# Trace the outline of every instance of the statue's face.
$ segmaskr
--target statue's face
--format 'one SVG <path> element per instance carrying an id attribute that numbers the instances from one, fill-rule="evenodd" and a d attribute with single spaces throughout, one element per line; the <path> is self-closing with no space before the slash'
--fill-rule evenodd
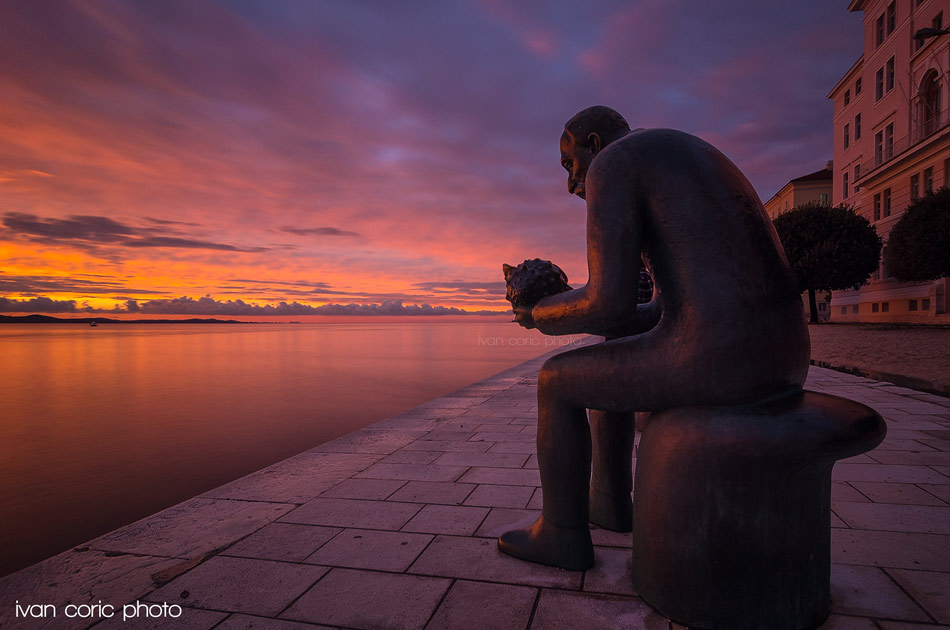
<path id="1" fill-rule="evenodd" d="M 562 134 L 560 142 L 561 163 L 568 173 L 568 190 L 570 194 L 574 194 L 582 199 L 586 199 L 585 183 L 587 172 L 594 155 L 593 147 L 586 147 L 579 145 L 567 131 Z"/>

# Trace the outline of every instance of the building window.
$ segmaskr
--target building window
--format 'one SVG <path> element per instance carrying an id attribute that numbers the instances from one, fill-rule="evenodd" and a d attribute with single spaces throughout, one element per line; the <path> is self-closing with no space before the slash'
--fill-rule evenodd
<path id="1" fill-rule="evenodd" d="M 911 176 L 910 182 L 911 196 L 911 200 L 913 201 L 917 200 L 920 196 L 920 174 L 915 174 Z"/>
<path id="2" fill-rule="evenodd" d="M 826 302 L 820 302 L 817 304 L 817 308 L 819 312 L 823 312 L 827 311 L 827 306 L 828 306 Z"/>
<path id="3" fill-rule="evenodd" d="M 937 130 L 939 117 L 941 110 L 941 88 L 938 81 L 939 75 L 935 70 L 931 70 L 925 76 L 920 86 L 919 92 L 918 119 L 917 123 L 921 131 L 920 136 L 914 140 L 919 140 L 932 134 Z"/>
<path id="4" fill-rule="evenodd" d="M 875 101 L 879 100 L 883 97 L 884 93 L 884 67 L 878 69 L 875 75 Z"/>
<path id="5" fill-rule="evenodd" d="M 933 18 L 931 27 L 938 30 L 943 30 L 943 12 L 941 11 Z"/>
<path id="6" fill-rule="evenodd" d="M 873 197 L 873 221 L 878 221 L 881 217 L 881 193 L 876 193 Z"/>
<path id="7" fill-rule="evenodd" d="M 895 30 L 896 26 L 896 0 L 893 0 L 888 6 L 886 10 L 886 20 L 887 34 L 890 35 Z"/>
<path id="8" fill-rule="evenodd" d="M 828 204 L 828 194 L 826 193 L 822 193 L 821 192 L 819 201 L 822 206 L 827 206 Z M 950 162 L 950 160 L 947 161 Z"/>
<path id="9" fill-rule="evenodd" d="M 856 79 L 854 87 L 854 92 L 856 96 L 861 93 L 862 89 L 862 77 L 861 79 L 860 77 Z"/>
<path id="10" fill-rule="evenodd" d="M 894 124 L 890 123 L 884 128 L 884 161 L 889 160 L 893 155 L 893 140 Z"/>
<path id="11" fill-rule="evenodd" d="M 909 311 L 913 312 L 918 310 L 918 301 L 915 299 L 912 299 L 908 300 L 908 311 Z"/>
<path id="12" fill-rule="evenodd" d="M 844 94 L 844 105 L 846 106 L 850 104 L 851 99 L 851 95 L 850 90 L 846 90 Z"/>
<path id="13" fill-rule="evenodd" d="M 880 165 L 883 161 L 883 131 L 880 131 L 875 134 L 874 150 L 875 160 L 875 166 Z"/>
<path id="14" fill-rule="evenodd" d="M 929 167 L 923 171 L 924 189 L 925 194 L 929 194 L 933 192 L 933 167 Z"/>
<path id="15" fill-rule="evenodd" d="M 845 149 L 849 148 L 850 144 L 850 125 L 845 123 L 843 130 L 843 145 Z"/>
<path id="16" fill-rule="evenodd" d="M 895 58 L 891 57 L 887 62 L 885 67 L 886 71 L 886 82 L 885 91 L 890 92 L 894 88 L 895 72 Z"/>
<path id="17" fill-rule="evenodd" d="M 854 124 L 854 139 L 856 140 L 860 139 L 861 135 L 861 114 L 859 113 L 855 115 Z"/>
<path id="18" fill-rule="evenodd" d="M 883 14 L 877 18 L 875 28 L 875 46 L 879 46 L 883 43 L 885 36 L 885 17 Z"/>
<path id="19" fill-rule="evenodd" d="M 891 214 L 891 188 L 886 188 L 883 192 L 883 216 L 888 218 Z"/>
<path id="20" fill-rule="evenodd" d="M 871 304 L 872 308 L 872 313 L 878 313 L 879 311 L 879 303 L 875 302 Z"/>
<path id="21" fill-rule="evenodd" d="M 926 311 L 930 309 L 930 300 L 929 298 L 925 298 L 921 300 L 921 310 Z"/>
<path id="22" fill-rule="evenodd" d="M 849 173 L 845 171 L 842 175 L 842 198 L 846 200 L 849 196 Z"/>
<path id="23" fill-rule="evenodd" d="M 853 305 L 852 308 L 852 314 L 853 314 L 857 315 L 859 312 L 859 305 Z"/>
<path id="24" fill-rule="evenodd" d="M 846 315 L 847 313 L 847 308 L 846 306 L 842 306 L 841 309 L 841 315 Z"/>
<path id="25" fill-rule="evenodd" d="M 881 313 L 885 313 L 889 312 L 889 302 L 882 302 L 881 305 Z"/>
<path id="26" fill-rule="evenodd" d="M 860 164 L 856 164 L 854 170 L 854 179 L 855 183 L 860 177 L 861 171 L 861 166 Z"/>

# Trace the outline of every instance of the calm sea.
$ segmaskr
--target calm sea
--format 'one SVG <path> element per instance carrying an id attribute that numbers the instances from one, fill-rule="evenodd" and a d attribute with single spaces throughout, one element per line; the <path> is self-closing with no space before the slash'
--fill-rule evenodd
<path id="1" fill-rule="evenodd" d="M 475 382 L 554 348 L 541 335 L 505 321 L 423 321 L 296 324 L 104 324 L 94 328 L 80 324 L 0 325 L 0 513 L 0 576 L 297 453 Z"/>

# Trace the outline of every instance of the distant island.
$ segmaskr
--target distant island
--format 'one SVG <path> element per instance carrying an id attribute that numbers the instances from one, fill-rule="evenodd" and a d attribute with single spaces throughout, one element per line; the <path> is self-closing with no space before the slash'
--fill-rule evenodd
<path id="1" fill-rule="evenodd" d="M 72 318 L 60 318 L 36 314 L 21 316 L 0 315 L 0 324 L 7 323 L 82 323 L 89 324 L 93 323 L 100 324 L 106 323 L 113 324 L 128 324 L 132 323 L 141 324 L 163 323 L 186 324 L 233 324 L 262 323 L 233 320 L 224 320 L 209 318 L 169 319 L 144 319 L 124 320 L 102 317 Z"/>

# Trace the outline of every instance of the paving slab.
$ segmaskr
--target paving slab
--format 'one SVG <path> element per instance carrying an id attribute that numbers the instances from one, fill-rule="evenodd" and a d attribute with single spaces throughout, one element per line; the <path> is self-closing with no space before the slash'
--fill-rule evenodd
<path id="1" fill-rule="evenodd" d="M 168 509 L 98 538 L 87 544 L 91 548 L 111 552 L 187 558 L 210 552 L 243 538 L 294 509 L 292 504 L 237 501 L 196 498 Z"/>
<path id="2" fill-rule="evenodd" d="M 441 601 L 452 582 L 448 579 L 348 569 L 333 569 L 325 578 L 301 597 L 281 616 L 290 619 L 369 630 L 422 630 Z"/>
<path id="3" fill-rule="evenodd" d="M 636 595 L 632 582 L 632 555 L 627 549 L 606 547 L 595 547 L 595 564 L 593 568 L 586 571 L 582 590 L 592 592 L 625 595 Z"/>
<path id="4" fill-rule="evenodd" d="M 950 535 L 950 507 L 895 504 L 841 502 L 835 505 L 834 512 L 852 528 L 886 531 L 937 534 Z"/>
<path id="5" fill-rule="evenodd" d="M 922 608 L 906 595 L 883 570 L 873 567 L 841 565 L 832 564 L 832 611 L 836 613 L 895 619 L 903 619 L 915 621 L 926 621 L 930 619 Z"/>
<path id="6" fill-rule="evenodd" d="M 218 624 L 228 617 L 228 613 L 219 611 L 213 611 L 182 607 L 181 613 L 174 611 L 175 617 L 167 616 L 159 618 L 151 618 L 144 616 L 139 616 L 127 618 L 123 617 L 123 609 L 118 610 L 113 617 L 106 619 L 94 627 L 98 630 L 208 630 L 215 627 L 223 628 L 228 626 Z M 134 612 L 134 608 L 128 611 Z"/>
<path id="7" fill-rule="evenodd" d="M 856 482 L 850 484 L 858 493 L 862 497 L 864 502 L 871 501 L 884 504 L 902 505 L 946 506 L 948 504 L 924 488 L 913 484 L 866 482 Z M 839 501 L 854 500 L 841 496 Z M 950 485 L 946 486 L 940 486 L 950 490 Z"/>
<path id="8" fill-rule="evenodd" d="M 663 618 L 635 595 L 630 576 L 632 535 L 592 527 L 596 565 L 586 572 L 570 572 L 523 562 L 499 553 L 495 539 L 507 530 L 532 524 L 544 505 L 535 448 L 537 373 L 542 357 L 259 471 L 0 580 L 0 627 L 7 628 L 168 628 L 199 630 L 300 630 L 307 628 L 390 629 L 494 628 L 520 630 L 552 628 L 685 629 Z M 888 418 L 889 438 L 877 449 L 834 466 L 832 491 L 832 613 L 821 630 L 912 630 L 950 626 L 950 400 L 819 368 L 811 368 L 807 387 L 866 402 Z M 170 619 L 27 619 L 15 616 L 15 602 L 57 605 L 99 601 L 119 606 L 138 602 L 181 604 L 181 617 Z"/>
<path id="9" fill-rule="evenodd" d="M 457 505 L 462 503 L 477 486 L 473 484 L 446 482 L 409 481 L 401 489 L 390 496 L 388 500 L 395 501 Z"/>
<path id="10" fill-rule="evenodd" d="M 469 469 L 464 466 L 448 466 L 413 464 L 376 464 L 355 476 L 359 478 L 369 478 L 393 480 L 439 481 L 455 481 Z"/>
<path id="11" fill-rule="evenodd" d="M 264 616 L 276 616 L 328 571 L 326 567 L 266 560 L 216 556 L 146 596 L 148 601 L 173 603 L 178 605 L 254 614 Z"/>
<path id="12" fill-rule="evenodd" d="M 630 597 L 626 598 L 551 590 L 544 590 L 541 594 L 531 630 L 574 630 L 582 626 L 586 630 L 610 630 L 620 628 L 636 628 L 646 630 L 669 630 L 670 624 L 666 618 L 654 611 L 640 599 Z"/>
<path id="13" fill-rule="evenodd" d="M 464 501 L 464 505 L 510 508 L 524 508 L 535 492 L 535 488 L 524 486 L 478 485 Z"/>
<path id="14" fill-rule="evenodd" d="M 151 575 L 176 565 L 176 560 L 146 556 L 116 555 L 84 548 L 86 551 L 69 551 L 0 579 L 0 628 L 47 629 L 63 629 L 84 628 L 90 624 L 80 619 L 65 619 L 64 606 L 68 604 L 93 604 L 101 601 L 120 609 L 123 605 L 134 601 L 153 590 L 155 585 Z M 16 604 L 25 607 L 32 604 L 53 606 L 58 615 L 40 618 L 18 617 Z"/>
<path id="15" fill-rule="evenodd" d="M 582 573 L 565 571 L 551 567 L 526 563 L 501 553 L 493 539 L 452 536 L 438 536 L 409 569 L 408 573 L 502 583 L 566 588 L 576 590 L 580 588 Z"/>
<path id="16" fill-rule="evenodd" d="M 402 531 L 471 536 L 477 530 L 489 512 L 489 508 L 465 506 L 433 505 L 425 505 L 402 529 Z"/>
<path id="17" fill-rule="evenodd" d="M 945 572 L 925 571 L 917 571 L 901 569 L 891 569 L 886 571 L 933 617 L 940 623 L 950 623 L 950 574 Z"/>
<path id="18" fill-rule="evenodd" d="M 334 630 L 332 626 L 328 626 L 283 620 L 257 616 L 253 616 L 241 614 L 230 615 L 230 617 L 220 625 L 215 627 L 215 630 L 328 630 Z"/>
<path id="19" fill-rule="evenodd" d="M 459 580 L 455 582 L 445 599 L 427 626 L 426 630 L 482 630 L 489 628 L 496 630 L 524 630 L 528 623 L 537 595 L 537 589 L 519 586 Z"/>
<path id="20" fill-rule="evenodd" d="M 328 566 L 378 570 L 381 571 L 404 572 L 434 537 L 430 535 L 373 530 L 345 529 L 306 558 L 305 562 Z"/>
<path id="21" fill-rule="evenodd" d="M 224 554 L 234 556 L 293 562 L 301 562 L 343 530 L 339 528 L 283 523 L 271 523 L 225 550 Z"/>
<path id="22" fill-rule="evenodd" d="M 339 527 L 398 530 L 424 506 L 419 504 L 350 499 L 316 498 L 282 517 L 281 522 Z"/>

